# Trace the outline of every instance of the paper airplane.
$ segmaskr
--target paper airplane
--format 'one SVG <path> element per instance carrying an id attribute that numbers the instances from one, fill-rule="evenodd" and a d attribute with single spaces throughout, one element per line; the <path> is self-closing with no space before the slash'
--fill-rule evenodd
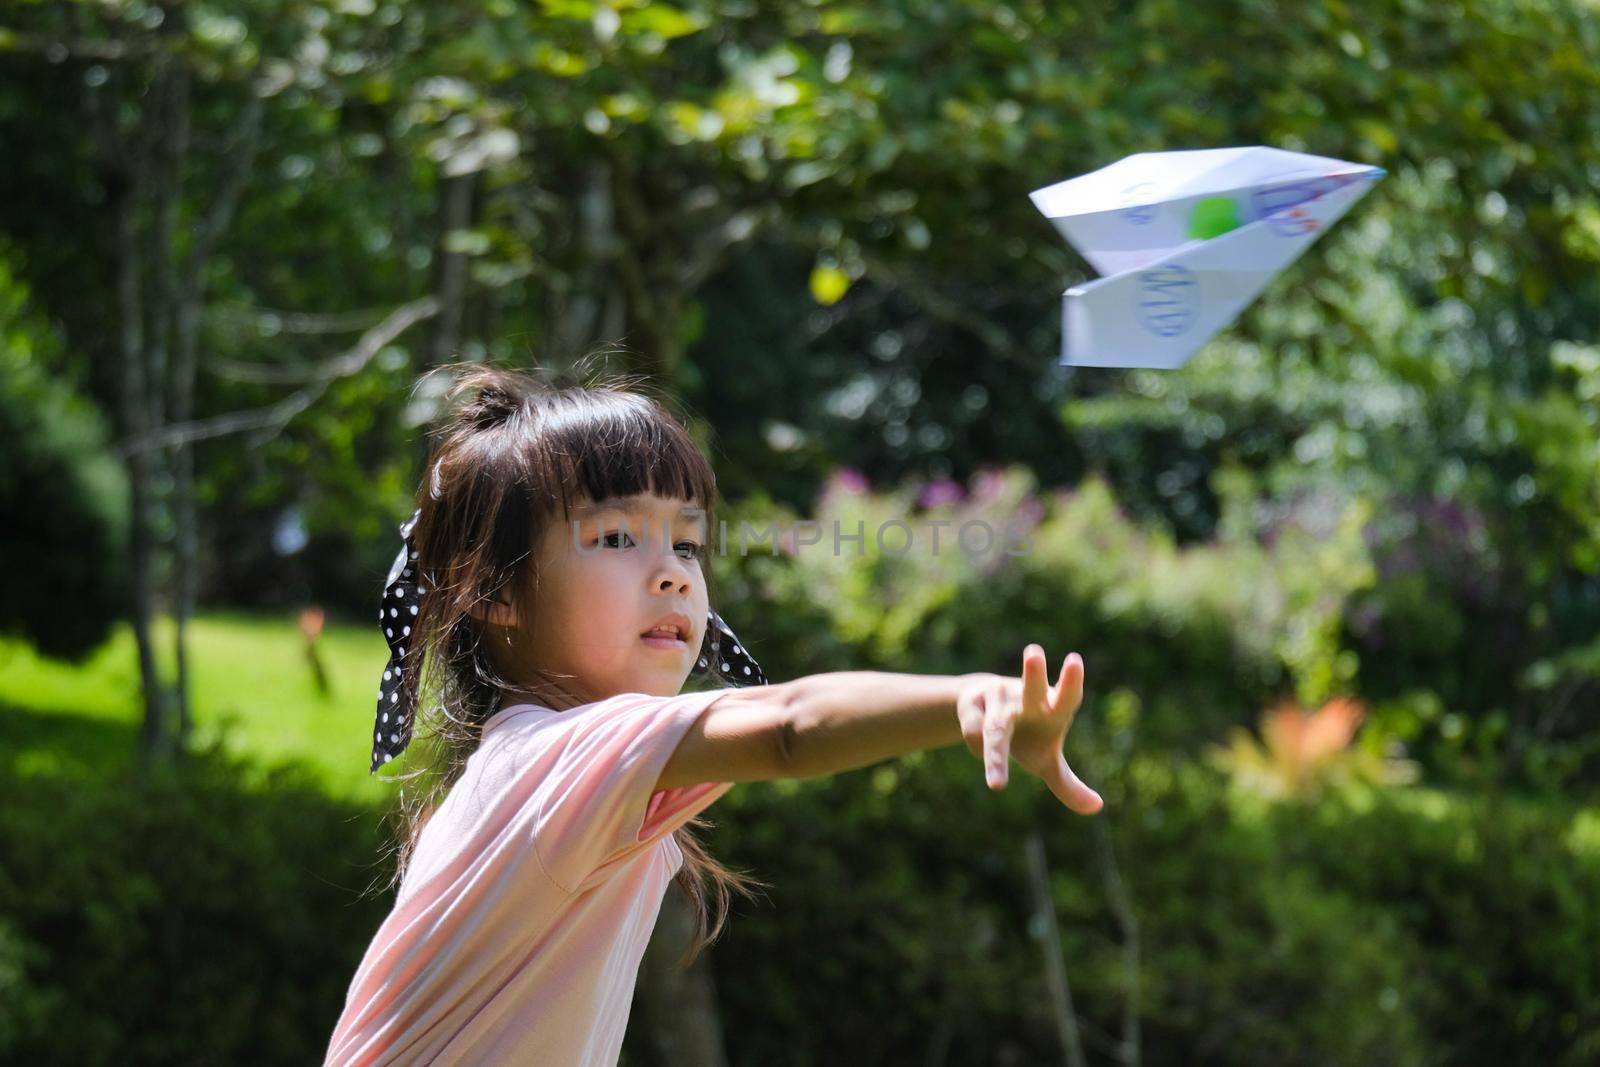
<path id="1" fill-rule="evenodd" d="M 1098 170 L 1033 191 L 1031 201 L 1104 277 L 1067 290 L 1063 298 L 1062 364 L 1074 366 L 1176 368 L 1229 323 L 1284 269 L 1386 174 L 1383 168 L 1260 146 L 1134 154 Z"/>

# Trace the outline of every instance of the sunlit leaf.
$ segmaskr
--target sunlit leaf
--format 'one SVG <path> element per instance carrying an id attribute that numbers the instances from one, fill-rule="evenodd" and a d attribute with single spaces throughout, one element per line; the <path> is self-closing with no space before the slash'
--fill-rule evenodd
<path id="1" fill-rule="evenodd" d="M 836 267 L 820 265 L 814 268 L 810 276 L 809 286 L 813 298 L 823 306 L 831 306 L 843 297 L 851 286 L 851 279 L 846 273 Z"/>

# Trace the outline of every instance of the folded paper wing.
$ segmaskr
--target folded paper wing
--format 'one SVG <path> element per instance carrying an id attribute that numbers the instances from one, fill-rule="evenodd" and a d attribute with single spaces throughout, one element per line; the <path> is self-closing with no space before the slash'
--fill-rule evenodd
<path id="1" fill-rule="evenodd" d="M 1136 154 L 1096 171 L 1031 192 L 1033 203 L 1104 277 L 1066 291 L 1063 300 L 1062 364 L 1079 366 L 1176 368 L 1236 317 L 1280 271 L 1289 265 L 1386 173 L 1382 168 L 1260 146 Z"/>

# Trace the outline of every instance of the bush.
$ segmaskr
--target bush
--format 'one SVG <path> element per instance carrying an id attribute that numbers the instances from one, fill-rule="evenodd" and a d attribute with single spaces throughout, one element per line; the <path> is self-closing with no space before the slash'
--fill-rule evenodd
<path id="1" fill-rule="evenodd" d="M 778 558 L 758 542 L 740 559 L 739 524 L 792 526 L 793 518 L 731 514 L 727 570 L 719 591 L 735 618 L 739 599 L 755 594 L 769 607 L 742 633 L 773 678 L 843 668 L 952 673 L 982 670 L 1017 673 L 1026 642 L 1043 643 L 1054 669 L 1071 649 L 1084 654 L 1091 696 L 1123 688 L 1138 695 L 1143 742 L 1190 748 L 1252 719 L 1256 710 L 1281 693 L 1318 703 L 1349 685 L 1357 663 L 1340 644 L 1342 611 L 1348 597 L 1374 579 L 1361 535 L 1362 501 L 1334 501 L 1333 517 L 1285 525 L 1269 546 L 1258 543 L 1239 513 L 1253 506 L 1240 492 L 1231 495 L 1226 535 L 1213 543 L 1180 547 L 1161 531 L 1140 528 L 1123 512 L 1102 480 L 1088 479 L 1075 491 L 1040 499 L 1026 469 L 985 472 L 961 501 L 918 508 L 914 491 L 872 492 L 841 476 L 824 492 L 815 509 L 823 540 Z M 957 533 L 972 523 L 971 546 L 981 545 L 984 526 L 994 533 L 992 551 L 959 551 Z M 848 537 L 865 528 L 864 552 L 848 541 L 834 553 L 834 528 Z M 916 537 L 908 551 L 897 551 L 906 540 L 893 521 L 908 523 Z M 946 523 L 935 555 L 931 525 Z"/>
<path id="2" fill-rule="evenodd" d="M 831 778 L 749 784 L 718 802 L 710 844 L 719 858 L 772 883 L 766 904 L 735 899 L 735 917 L 711 955 L 730 1062 L 785 1064 L 892 1062 L 1018 1064 L 1060 1059 L 1024 847 L 1030 833 L 1042 838 L 1074 1005 L 1090 1061 L 1110 1061 L 1129 1005 L 1137 1011 L 1144 1065 L 1588 1063 L 1600 1049 L 1600 812 L 1546 802 L 1494 803 L 1421 790 L 1327 795 L 1312 803 L 1271 805 L 1234 792 L 1204 764 L 1144 753 L 1113 769 L 1090 735 L 1073 742 L 1074 761 L 1108 801 L 1093 821 L 1069 815 L 1039 782 L 1020 776 L 1001 794 L 989 793 L 970 753 L 957 745 Z M 388 894 L 360 898 L 383 840 L 378 813 L 333 803 L 289 767 L 263 775 L 210 749 L 148 779 L 25 777 L 0 764 L 0 1063 L 318 1063 L 362 955 L 389 908 Z M 1131 973 L 1116 883 L 1138 925 Z"/>
<path id="3" fill-rule="evenodd" d="M 1428 962 L 1428 975 L 1439 995 L 1440 1010 L 1426 1019 L 1430 1046 L 1452 1050 L 1451 1062 L 1589 1064 L 1600 1061 L 1600 834 L 1584 831 L 1600 824 L 1600 813 L 1512 797 L 1449 796 L 1421 791 L 1398 791 L 1371 795 L 1365 803 L 1335 802 L 1319 811 L 1280 808 L 1273 817 L 1285 860 L 1310 872 L 1333 891 L 1382 903 L 1407 931 Z"/>
<path id="4" fill-rule="evenodd" d="M 1314 704 L 1359 680 L 1345 620 L 1378 578 L 1365 536 L 1370 510 L 1359 501 L 1315 501 L 1256 539 L 1247 484 L 1224 481 L 1225 520 L 1215 541 L 1181 547 L 1130 522 L 1098 480 L 1040 502 L 1026 472 L 994 472 L 919 513 L 907 491 L 876 493 L 845 471 L 816 506 L 824 541 L 778 557 L 754 549 L 721 584 L 729 612 L 750 611 L 740 631 L 775 679 L 839 668 L 927 671 L 1015 670 L 1024 641 L 1045 643 L 1054 670 L 1068 649 L 1083 650 L 1091 683 L 1067 755 L 1109 805 L 1094 823 L 1072 817 L 1033 780 L 992 795 L 963 746 L 820 781 L 753 785 L 719 804 L 718 855 L 774 883 L 772 908 L 747 906 L 717 954 L 729 1044 L 739 1062 L 1024 1062 L 1060 1056 L 1028 898 L 1024 839 L 1040 831 L 1050 858 L 1066 959 L 1089 1055 L 1113 1059 L 1131 984 L 1098 831 L 1105 828 L 1138 930 L 1138 1006 L 1144 1063 L 1477 1063 L 1490 1047 L 1502 1062 L 1579 1063 L 1600 1043 L 1596 846 L 1567 847 L 1572 804 L 1560 798 L 1492 806 L 1458 794 L 1397 790 L 1271 806 L 1230 791 L 1196 754 L 1280 693 Z M 969 518 L 1000 527 L 1015 515 L 1032 516 L 1031 553 L 1007 559 L 876 551 L 872 531 L 888 519 L 949 519 L 946 537 Z M 865 524 L 865 552 L 832 551 L 832 522 L 848 534 Z M 1380 728 L 1361 742 L 1372 756 L 1389 736 Z"/>
<path id="5" fill-rule="evenodd" d="M 264 775 L 211 749 L 142 781 L 129 773 L 99 781 L 19 777 L 0 760 L 0 930 L 0 1062 L 57 1064 L 320 1063 L 360 958 L 387 909 L 387 900 L 357 895 L 375 876 L 350 858 L 377 856 L 380 836 L 376 815 L 329 801 L 300 773 L 284 767 Z"/>
<path id="6" fill-rule="evenodd" d="M 52 378 L 45 362 L 56 340 L 29 312 L 27 289 L 14 277 L 5 256 L 0 253 L 0 455 L 0 511 L 9 519 L 0 529 L 0 558 L 28 564 L 10 568 L 0 588 L 0 631 L 24 636 L 46 655 L 76 661 L 100 645 L 122 611 L 126 595 L 127 486 L 120 465 L 106 452 L 106 432 L 98 413 L 65 384 Z"/>
<path id="7" fill-rule="evenodd" d="M 719 802 L 713 849 L 720 858 L 774 884 L 767 903 L 740 902 L 714 960 L 727 1044 L 734 1063 L 810 1064 L 835 1062 L 1030 1063 L 1060 1058 L 1028 882 L 1023 842 L 1034 831 L 1043 837 L 1075 1008 L 1090 1061 L 1112 1060 L 1131 985 L 1098 831 L 1104 829 L 1138 929 L 1138 1010 L 1144 1064 L 1591 1063 L 1600 1035 L 1595 945 L 1600 852 L 1570 848 L 1572 812 L 1565 807 L 1528 805 L 1509 821 L 1498 808 L 1439 794 L 1396 792 L 1359 804 L 1334 794 L 1309 805 L 1251 806 L 1228 792 L 1222 779 L 1199 763 L 1142 755 L 1112 775 L 1080 767 L 1109 805 L 1094 822 L 1069 815 L 1039 783 L 1019 778 L 1002 794 L 988 793 L 970 753 L 954 747 L 835 778 L 750 785 Z M 1506 863 L 1503 849 L 1535 840 L 1523 861 Z M 1484 842 L 1479 851 L 1455 852 L 1463 838 Z"/>

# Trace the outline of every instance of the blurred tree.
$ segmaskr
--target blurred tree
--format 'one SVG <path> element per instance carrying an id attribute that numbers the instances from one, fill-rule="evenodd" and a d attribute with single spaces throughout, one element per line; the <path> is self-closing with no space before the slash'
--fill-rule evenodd
<path id="1" fill-rule="evenodd" d="M 0 510 L 8 519 L 0 529 L 0 558 L 11 564 L 0 588 L 0 631 L 23 636 L 45 655 L 79 661 L 104 642 L 121 609 L 126 590 L 126 481 L 107 447 L 105 426 L 97 410 L 74 391 L 68 381 L 50 376 L 46 357 L 60 342 L 30 307 L 26 287 L 16 278 L 11 257 L 0 246 L 0 455 Z"/>
<path id="2" fill-rule="evenodd" d="M 1165 0 L 1122 8 L 944 2 L 400 4 L 324 2 L 215 5 L 41 3 L 7 12 L 0 45 L 21 74 L 0 88 L 10 169 L 0 177 L 0 224 L 27 247 L 40 300 L 64 323 L 64 364 L 93 360 L 87 382 L 109 407 L 136 363 L 112 357 L 135 349 L 185 379 L 197 351 L 191 430 L 209 443 L 195 489 L 204 523 L 181 507 L 187 443 L 173 443 L 172 517 L 160 476 L 139 513 L 195 563 L 184 529 L 208 530 L 213 563 L 179 568 L 221 596 L 271 597 L 252 581 L 274 517 L 292 504 L 306 516 L 312 595 L 360 618 L 416 479 L 417 430 L 435 402 L 405 388 L 431 362 L 459 358 L 559 362 L 619 340 L 618 363 L 685 393 L 720 431 L 712 443 L 730 494 L 804 507 L 836 464 L 858 467 L 874 482 L 969 477 L 994 460 L 1026 463 L 1048 487 L 1100 473 L 1135 517 L 1167 526 L 1182 544 L 1216 535 L 1227 481 L 1253 500 L 1239 534 L 1268 540 L 1324 497 L 1360 494 L 1377 504 L 1367 534 L 1382 578 L 1351 606 L 1342 661 L 1381 718 L 1416 722 L 1418 746 L 1535 766 L 1558 779 L 1594 762 L 1582 713 L 1600 694 L 1591 642 L 1600 624 L 1600 469 L 1594 371 L 1600 259 L 1594 110 L 1600 17 L 1590 8 L 1485 0 L 1448 17 L 1421 9 L 1300 8 L 1235 0 L 1196 13 Z M 1261 142 L 1386 165 L 1393 175 L 1319 248 L 1281 277 L 1241 321 L 1178 374 L 1067 371 L 1055 365 L 1057 292 L 1088 273 L 1028 202 L 1026 191 L 1139 150 Z M 149 198 L 136 216 L 142 284 L 117 284 L 132 252 L 116 215 L 138 173 Z M 245 173 L 230 225 L 208 247 L 204 222 Z M 188 390 L 146 387 L 148 409 L 169 420 Z M 60 234 L 123 233 L 117 256 Z M 100 125 L 36 121 L 61 112 L 100 114 Z M 242 169 L 244 140 L 253 128 L 259 165 Z"/>
<path id="3" fill-rule="evenodd" d="M 186 622 L 195 604 L 198 543 L 193 442 L 242 429 L 279 426 L 310 401 L 305 391 L 266 411 L 193 421 L 199 350 L 213 258 L 230 226 L 260 149 L 265 100 L 297 82 L 320 85 L 327 51 L 283 33 L 270 10 L 253 12 L 266 31 L 253 35 L 241 19 L 181 4 L 112 4 L 62 3 L 20 12 L 21 26 L 0 32 L 0 42 L 31 59 L 66 66 L 78 81 L 71 99 L 82 119 L 78 143 L 65 146 L 94 177 L 95 211 L 110 236 L 110 286 L 116 301 L 101 326 L 100 350 L 117 356 L 116 408 L 131 490 L 131 616 L 137 643 L 145 707 L 142 752 L 150 759 L 164 759 L 181 744 L 190 727 Z M 152 616 L 164 602 L 176 617 L 176 679 L 170 691 L 159 675 L 151 637 Z M 387 336 L 436 309 L 432 300 L 404 308 L 367 333 L 353 355 L 369 359 Z M 171 521 L 174 559 L 165 575 L 158 568 L 160 522 Z M 160 486 L 170 480 L 169 515 L 158 513 Z M 277 45 L 295 45 L 294 63 L 272 57 Z M 190 151 L 196 143 L 212 149 L 204 155 Z M 172 595 L 159 596 L 167 581 Z"/>

